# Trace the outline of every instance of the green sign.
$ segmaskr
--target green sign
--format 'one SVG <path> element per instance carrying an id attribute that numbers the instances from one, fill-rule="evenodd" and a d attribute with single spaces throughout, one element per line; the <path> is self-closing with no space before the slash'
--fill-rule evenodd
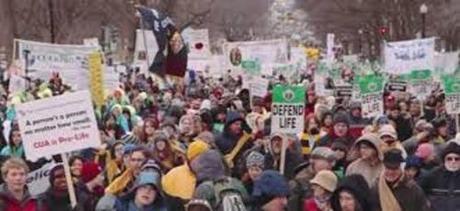
<path id="1" fill-rule="evenodd" d="M 372 94 L 376 93 L 383 92 L 384 86 L 384 79 L 382 76 L 378 75 L 367 75 L 365 76 L 359 77 L 358 82 L 358 84 L 360 92 L 361 95 Z"/>
<path id="2" fill-rule="evenodd" d="M 305 87 L 301 86 L 275 86 L 273 89 L 273 103 L 304 103 L 305 101 Z"/>
<path id="3" fill-rule="evenodd" d="M 460 77 L 456 77 L 451 75 L 447 75 L 442 77 L 442 81 L 444 89 L 444 91 L 446 95 L 453 94 L 460 94 Z"/>
<path id="4" fill-rule="evenodd" d="M 249 73 L 252 74 L 256 74 L 260 73 L 261 69 L 261 66 L 259 61 L 257 60 L 246 60 L 241 62 L 241 67 Z"/>
<path id="5" fill-rule="evenodd" d="M 287 134 L 292 134 L 296 135 L 303 131 L 304 125 L 305 99 L 305 87 L 301 86 L 275 86 L 273 89 L 273 97 L 272 110 L 271 132 L 281 132 Z"/>

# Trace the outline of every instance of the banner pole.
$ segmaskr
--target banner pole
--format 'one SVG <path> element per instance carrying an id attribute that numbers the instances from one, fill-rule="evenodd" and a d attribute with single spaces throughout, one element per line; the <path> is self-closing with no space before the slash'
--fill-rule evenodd
<path id="1" fill-rule="evenodd" d="M 62 159 L 65 172 L 65 174 L 68 190 L 72 209 L 73 208 L 75 208 L 77 204 L 77 201 L 74 187 L 70 170 L 70 168 L 67 156 L 65 153 L 62 153 L 61 156 Z"/>

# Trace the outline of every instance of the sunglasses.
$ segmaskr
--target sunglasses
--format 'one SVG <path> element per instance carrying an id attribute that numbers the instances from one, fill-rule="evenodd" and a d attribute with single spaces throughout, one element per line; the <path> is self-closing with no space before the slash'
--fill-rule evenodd
<path id="1" fill-rule="evenodd" d="M 460 157 L 446 157 L 446 161 L 456 161 L 456 162 L 460 161 Z"/>

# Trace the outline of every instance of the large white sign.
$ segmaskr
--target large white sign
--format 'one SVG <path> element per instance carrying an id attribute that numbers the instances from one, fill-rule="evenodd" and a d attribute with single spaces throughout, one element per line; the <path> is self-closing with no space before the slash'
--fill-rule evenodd
<path id="1" fill-rule="evenodd" d="M 428 38 L 426 39 L 421 39 L 405 41 L 394 42 L 390 42 L 385 44 L 385 52 L 384 57 L 385 61 L 384 70 L 391 74 L 404 74 L 409 73 L 413 70 L 434 70 L 435 62 L 435 38 Z"/>
<path id="2" fill-rule="evenodd" d="M 248 42 L 231 42 L 223 44 L 223 49 L 225 60 L 226 67 L 236 73 L 240 74 L 244 72 L 244 64 L 254 64 L 261 65 L 257 68 L 259 73 L 264 74 L 270 75 L 271 71 L 267 72 L 263 72 L 270 69 L 266 67 L 270 67 L 272 64 L 281 63 L 286 63 L 288 60 L 288 44 L 286 40 L 279 39 L 281 40 L 254 41 Z"/>
<path id="3" fill-rule="evenodd" d="M 100 146 L 100 135 L 98 129 L 89 91 L 80 91 L 75 93 L 65 94 L 60 96 L 39 100 L 17 105 L 17 113 L 19 126 L 23 141 L 26 157 L 30 160 L 36 160 L 37 158 L 59 154 L 87 148 Z"/>
<path id="4" fill-rule="evenodd" d="M 155 37 L 153 31 L 149 30 L 143 30 L 137 29 L 136 32 L 136 38 L 135 47 L 134 60 L 133 65 L 140 68 L 141 73 L 148 74 L 148 70 L 150 66 L 153 62 L 157 51 L 158 51 L 158 45 Z"/>
<path id="5" fill-rule="evenodd" d="M 209 40 L 209 33 L 208 29 L 197 29 L 187 28 L 182 32 L 182 36 L 189 49 L 188 58 L 190 60 L 198 59 L 200 60 L 204 60 L 208 59 L 211 55 Z"/>
<path id="6" fill-rule="evenodd" d="M 37 195 L 42 193 L 47 190 L 50 186 L 49 178 L 51 169 L 57 164 L 53 163 L 48 163 L 40 168 L 31 172 L 27 175 L 27 181 L 26 179 L 28 189 L 31 195 Z"/>
<path id="7" fill-rule="evenodd" d="M 305 88 L 302 86 L 275 86 L 273 89 L 272 115 L 271 122 L 271 129 L 272 133 L 279 132 L 296 135 L 302 132 L 304 128 L 304 120 L 305 98 Z"/>
<path id="8" fill-rule="evenodd" d="M 28 76 L 35 78 L 40 78 L 46 81 L 49 79 L 53 72 L 59 72 L 65 83 L 68 83 L 72 85 L 74 89 L 81 90 L 88 88 L 88 79 L 87 56 L 91 53 L 98 50 L 97 47 L 81 45 L 65 45 L 45 43 L 25 40 L 16 40 L 18 54 L 17 55 L 19 60 L 25 64 L 26 62 L 26 56 L 28 61 L 27 64 Z"/>

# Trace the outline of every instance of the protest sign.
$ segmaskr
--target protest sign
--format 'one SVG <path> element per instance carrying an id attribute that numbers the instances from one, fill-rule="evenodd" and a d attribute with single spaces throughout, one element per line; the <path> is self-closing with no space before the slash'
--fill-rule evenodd
<path id="1" fill-rule="evenodd" d="M 362 112 L 364 117 L 375 117 L 380 115 L 384 113 L 383 100 L 384 83 L 384 79 L 382 76 L 374 75 L 369 75 L 360 77 L 359 76 L 358 83 L 360 93 L 359 94 L 361 99 L 362 105 Z"/>
<path id="2" fill-rule="evenodd" d="M 392 74 L 402 74 L 409 73 L 414 70 L 423 70 L 427 69 L 432 70 L 434 69 L 435 61 L 434 63 L 435 57 L 434 55 L 435 51 L 435 38 L 428 38 L 426 39 L 421 39 L 405 41 L 391 42 L 385 44 L 384 53 L 384 61 L 385 63 L 384 68 L 385 72 Z"/>
<path id="3" fill-rule="evenodd" d="M 270 68 L 265 67 L 269 66 L 274 63 L 286 63 L 288 60 L 288 44 L 286 40 L 279 39 L 281 40 L 254 41 L 250 42 L 232 42 L 224 43 L 223 49 L 226 67 L 233 70 L 231 71 L 236 74 L 240 74 L 244 72 L 242 65 L 244 64 L 248 65 L 247 61 L 248 62 L 257 62 L 261 65 L 261 69 L 260 74 L 271 75 Z"/>
<path id="4" fill-rule="evenodd" d="M 447 75 L 442 77 L 442 83 L 444 90 L 445 96 L 446 110 L 448 114 L 460 114 L 460 77 L 452 75 Z"/>
<path id="5" fill-rule="evenodd" d="M 386 85 L 389 91 L 394 91 L 405 92 L 407 89 L 408 83 L 406 81 L 400 80 L 390 80 Z"/>
<path id="6" fill-rule="evenodd" d="M 108 66 L 105 68 L 103 80 L 104 82 L 104 89 L 110 91 L 119 88 L 120 82 L 120 77 L 118 69 L 122 69 Z"/>
<path id="7" fill-rule="evenodd" d="M 432 90 L 433 79 L 432 74 L 430 70 L 422 70 L 418 71 L 412 71 L 409 75 L 408 77 L 409 81 L 409 92 L 415 96 L 416 96 L 416 98 L 420 100 L 424 100 L 431 94 Z"/>
<path id="8" fill-rule="evenodd" d="M 209 30 L 207 29 L 198 29 L 186 28 L 181 33 L 183 37 L 184 41 L 187 46 L 189 51 L 188 55 L 188 59 L 191 60 L 196 60 L 194 59 L 202 60 L 206 60 L 210 58 L 211 54 L 209 40 Z"/>
<path id="9" fill-rule="evenodd" d="M 90 89 L 92 98 L 94 103 L 98 106 L 102 106 L 104 103 L 104 90 L 103 85 L 104 83 L 102 65 L 102 57 L 101 53 L 97 52 L 93 52 L 95 53 L 90 54 L 88 58 L 89 67 L 90 73 Z"/>
<path id="10" fill-rule="evenodd" d="M 331 33 L 328 33 L 327 36 L 327 47 L 326 58 L 326 62 L 329 66 L 330 65 L 334 62 L 335 58 L 335 54 L 334 50 L 335 44 L 334 39 L 335 41 L 335 35 Z"/>
<path id="11" fill-rule="evenodd" d="M 251 80 L 253 81 L 249 82 L 249 85 L 251 96 L 264 97 L 267 95 L 268 90 L 269 82 L 267 79 L 261 78 L 256 78 L 256 80 Z"/>
<path id="12" fill-rule="evenodd" d="M 86 61 L 88 55 L 98 49 L 92 46 L 78 45 L 65 45 L 45 43 L 25 40 L 15 40 L 18 52 L 17 57 L 21 62 L 26 62 L 26 51 L 27 55 L 28 64 L 27 66 L 28 76 L 45 80 L 49 79 L 53 72 L 59 72 L 65 83 L 71 84 L 75 90 L 79 90 L 88 89 L 89 77 Z"/>
<path id="13" fill-rule="evenodd" d="M 87 46 L 95 47 L 96 48 L 101 49 L 101 46 L 100 46 L 98 38 L 87 38 L 83 40 L 84 45 Z"/>
<path id="14" fill-rule="evenodd" d="M 272 113 L 271 130 L 273 132 L 281 132 L 287 134 L 292 134 L 296 135 L 303 131 L 304 127 L 304 119 L 305 97 L 305 88 L 302 86 L 274 86 L 273 91 Z"/>
<path id="15" fill-rule="evenodd" d="M 49 163 L 45 165 L 44 165 L 40 168 L 31 172 L 27 175 L 27 177 L 26 181 L 28 189 L 31 195 L 37 195 L 42 193 L 50 187 L 49 176 L 50 170 L 57 164 L 53 163 Z"/>
<path id="16" fill-rule="evenodd" d="M 49 156 L 83 149 L 87 148 L 100 146 L 100 136 L 89 92 L 87 91 L 79 91 L 77 92 L 25 103 L 17 105 L 16 109 L 17 111 L 18 123 L 23 141 L 26 158 L 30 160 L 35 160 L 41 157 Z"/>
<path id="17" fill-rule="evenodd" d="M 343 98 L 347 97 L 351 98 L 352 97 L 353 87 L 351 84 L 339 84 L 334 86 L 334 96 L 338 98 Z"/>
<path id="18" fill-rule="evenodd" d="M 454 52 L 436 53 L 435 56 L 435 66 L 434 73 L 441 75 L 449 74 L 453 74 L 457 69 L 459 65 L 459 50 Z"/>

